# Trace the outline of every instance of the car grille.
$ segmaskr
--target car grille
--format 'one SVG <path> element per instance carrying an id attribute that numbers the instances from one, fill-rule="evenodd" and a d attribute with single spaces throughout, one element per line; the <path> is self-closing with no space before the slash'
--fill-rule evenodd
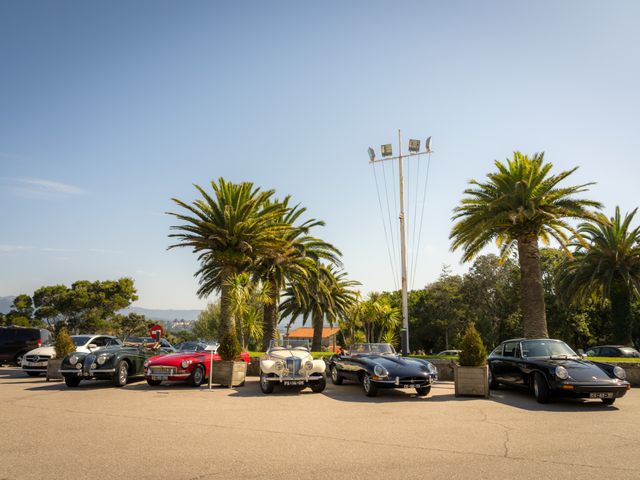
<path id="1" fill-rule="evenodd" d="M 90 354 L 85 357 L 83 365 L 83 372 L 86 374 L 90 374 L 92 365 L 94 364 L 96 359 L 96 355 Z"/>
<path id="2" fill-rule="evenodd" d="M 291 375 L 297 375 L 300 369 L 301 363 L 301 359 L 296 357 L 292 357 L 294 358 L 287 358 L 286 361 L 286 366 L 289 371 L 290 376 Z"/>
<path id="3" fill-rule="evenodd" d="M 176 373 L 176 368 L 174 367 L 162 366 L 151 366 L 150 368 L 150 372 L 152 375 L 155 374 L 167 374 L 172 375 Z"/>
<path id="4" fill-rule="evenodd" d="M 427 377 L 425 376 L 417 376 L 413 377 L 400 377 L 398 380 L 399 384 L 403 384 L 401 385 L 407 384 L 411 385 L 412 384 L 419 384 L 423 383 L 427 381 Z"/>
<path id="5" fill-rule="evenodd" d="M 39 362 L 48 361 L 51 357 L 47 355 L 27 355 L 26 357 L 25 355 L 25 360 L 29 362 Z"/>

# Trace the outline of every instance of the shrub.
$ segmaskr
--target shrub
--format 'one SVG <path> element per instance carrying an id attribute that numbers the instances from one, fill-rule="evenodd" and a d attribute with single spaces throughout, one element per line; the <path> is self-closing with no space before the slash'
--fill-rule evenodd
<path id="1" fill-rule="evenodd" d="M 235 360 L 240 357 L 241 351 L 241 347 L 236 335 L 228 333 L 221 339 L 220 345 L 218 349 L 218 353 L 223 360 L 227 361 L 231 361 Z"/>
<path id="2" fill-rule="evenodd" d="M 475 324 L 472 321 L 467 327 L 462 339 L 460 346 L 461 352 L 459 358 L 459 362 L 460 366 L 482 366 L 486 365 L 486 361 L 487 353 L 479 333 L 475 328 Z"/>
<path id="3" fill-rule="evenodd" d="M 57 329 L 55 336 L 54 345 L 56 354 L 56 358 L 61 359 L 67 355 L 75 351 L 76 347 L 72 340 L 66 327 L 62 326 Z"/>

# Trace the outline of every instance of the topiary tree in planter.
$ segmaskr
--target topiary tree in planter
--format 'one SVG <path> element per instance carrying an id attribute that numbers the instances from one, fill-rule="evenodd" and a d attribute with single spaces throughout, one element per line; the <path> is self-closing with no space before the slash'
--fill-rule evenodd
<path id="1" fill-rule="evenodd" d="M 71 337 L 65 324 L 59 323 L 56 327 L 54 337 L 55 358 L 48 359 L 47 366 L 46 380 L 55 379 L 62 379 L 59 369 L 63 358 L 76 350 L 76 346 L 71 338 Z"/>
<path id="2" fill-rule="evenodd" d="M 235 361 L 240 356 L 241 352 L 241 347 L 236 335 L 231 333 L 227 333 L 222 339 L 219 347 L 217 351 L 223 361 Z"/>
<path id="3" fill-rule="evenodd" d="M 221 340 L 220 345 L 217 351 L 222 360 L 213 362 L 212 373 L 212 382 L 225 386 L 231 387 L 236 386 L 242 386 L 245 382 L 247 366 L 245 362 L 239 359 L 241 352 L 241 346 L 235 333 L 227 333 Z"/>
<path id="4" fill-rule="evenodd" d="M 454 367 L 455 396 L 467 395 L 482 396 L 489 397 L 487 357 L 487 353 L 479 333 L 475 328 L 475 324 L 472 321 L 467 327 L 463 336 L 460 346 L 461 351 L 459 359 L 459 364 Z"/>

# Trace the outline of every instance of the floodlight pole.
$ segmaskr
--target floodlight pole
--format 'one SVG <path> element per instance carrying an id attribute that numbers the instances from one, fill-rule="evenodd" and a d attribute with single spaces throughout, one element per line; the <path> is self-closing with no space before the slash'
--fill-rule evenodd
<path id="1" fill-rule="evenodd" d="M 399 128 L 398 133 L 399 157 L 398 155 L 399 167 L 399 183 L 400 205 L 400 211 L 399 215 L 400 227 L 401 259 L 401 288 L 402 310 L 402 328 L 400 333 L 401 339 L 401 345 L 402 355 L 406 357 L 409 353 L 409 335 L 408 302 L 407 279 L 407 268 L 405 226 L 404 193 L 403 160 L 402 153 L 401 132 Z"/>

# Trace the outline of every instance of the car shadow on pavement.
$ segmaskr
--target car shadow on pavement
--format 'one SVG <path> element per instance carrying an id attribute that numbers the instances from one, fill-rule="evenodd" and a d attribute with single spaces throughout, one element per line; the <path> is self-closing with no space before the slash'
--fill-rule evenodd
<path id="1" fill-rule="evenodd" d="M 552 396 L 549 403 L 542 404 L 537 402 L 531 393 L 525 390 L 501 386 L 496 390 L 491 390 L 489 400 L 509 406 L 529 411 L 568 412 L 582 412 L 586 411 L 595 412 L 611 412 L 619 410 L 616 405 L 606 405 L 599 400 Z M 624 402 L 624 398 L 616 400 Z"/>

